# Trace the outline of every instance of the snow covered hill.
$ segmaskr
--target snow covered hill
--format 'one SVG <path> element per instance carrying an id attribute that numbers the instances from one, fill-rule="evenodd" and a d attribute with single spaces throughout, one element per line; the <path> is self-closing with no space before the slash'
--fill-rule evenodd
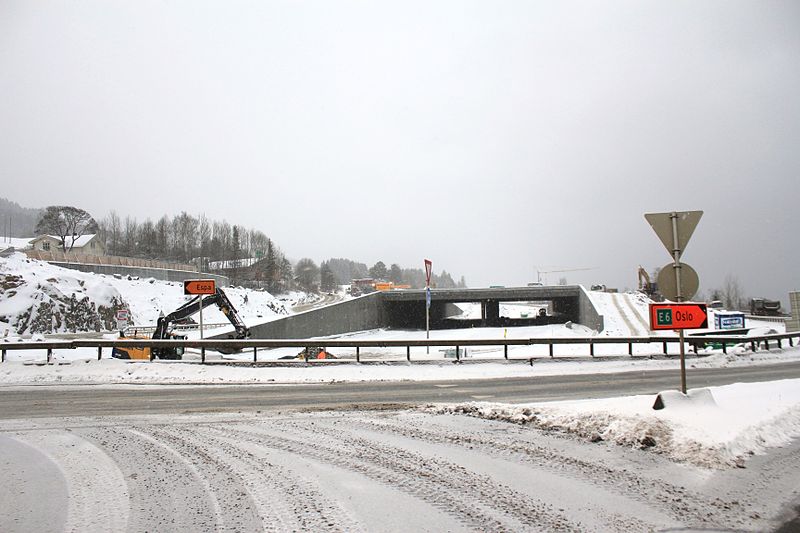
<path id="1" fill-rule="evenodd" d="M 168 282 L 147 278 L 112 276 L 80 272 L 55 266 L 45 262 L 30 259 L 18 252 L 8 257 L 0 258 L 0 333 L 6 336 L 70 332 L 114 330 L 115 324 L 115 312 L 120 309 L 129 309 L 132 325 L 154 325 L 160 313 L 168 313 L 191 299 L 183 294 L 183 283 Z M 289 306 L 306 295 L 297 293 L 279 299 L 267 292 L 233 287 L 225 289 L 240 315 L 248 326 L 267 321 L 289 314 Z M 204 322 L 228 322 L 217 308 L 207 308 L 204 312 Z"/>

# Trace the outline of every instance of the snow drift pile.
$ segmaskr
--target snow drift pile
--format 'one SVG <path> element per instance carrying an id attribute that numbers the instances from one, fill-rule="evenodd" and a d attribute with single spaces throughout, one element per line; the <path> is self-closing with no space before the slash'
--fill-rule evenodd
<path id="1" fill-rule="evenodd" d="M 561 432 L 597 443 L 605 442 L 642 449 L 661 454 L 677 462 L 685 462 L 708 468 L 744 467 L 748 457 L 764 452 L 768 448 L 787 445 L 800 434 L 800 380 L 790 379 L 763 383 L 742 383 L 692 391 L 685 397 L 676 391 L 661 394 L 672 394 L 664 409 L 653 410 L 655 396 L 647 395 L 616 398 L 515 405 L 483 402 L 429 406 L 427 410 L 440 413 L 459 414 L 532 426 L 543 430 Z"/>

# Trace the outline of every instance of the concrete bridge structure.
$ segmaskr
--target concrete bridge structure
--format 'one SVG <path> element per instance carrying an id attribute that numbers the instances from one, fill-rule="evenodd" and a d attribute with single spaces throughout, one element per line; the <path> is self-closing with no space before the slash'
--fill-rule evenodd
<path id="1" fill-rule="evenodd" d="M 470 289 L 431 289 L 430 329 L 516 326 L 574 322 L 598 331 L 603 330 L 603 317 L 597 312 L 584 288 L 580 286 L 537 286 L 533 287 Z M 251 327 L 251 338 L 286 339 L 336 335 L 379 328 L 396 329 L 425 329 L 425 290 L 396 290 L 373 293 L 357 298 Z M 524 318 L 501 317 L 500 304 L 505 302 L 537 303 L 549 309 L 547 316 Z M 481 305 L 481 317 L 474 319 L 460 319 L 461 310 L 457 307 L 458 303 L 472 303 Z"/>

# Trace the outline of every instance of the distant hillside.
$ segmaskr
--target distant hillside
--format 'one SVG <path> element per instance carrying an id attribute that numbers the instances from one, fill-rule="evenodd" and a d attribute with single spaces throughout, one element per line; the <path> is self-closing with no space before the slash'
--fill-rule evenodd
<path id="1" fill-rule="evenodd" d="M 30 237 L 34 236 L 34 229 L 43 210 L 34 208 L 25 208 L 14 202 L 0 197 L 0 236 L 5 237 Z"/>

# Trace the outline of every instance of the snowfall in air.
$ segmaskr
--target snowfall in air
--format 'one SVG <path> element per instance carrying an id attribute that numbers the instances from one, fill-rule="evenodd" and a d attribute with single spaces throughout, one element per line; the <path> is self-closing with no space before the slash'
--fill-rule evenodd
<path id="1" fill-rule="evenodd" d="M 365 531 L 530 529 L 563 530 L 638 531 L 687 526 L 768 529 L 794 497 L 792 472 L 800 471 L 800 379 L 693 389 L 687 398 L 670 390 L 662 393 L 666 409 L 652 410 L 656 395 L 517 405 L 481 402 L 427 405 L 404 411 L 380 412 L 184 415 L 0 421 L 0 445 L 13 464 L 24 464 L 43 452 L 61 481 L 40 485 L 36 479 L 0 469 L 4 477 L 15 476 L 19 491 L 7 494 L 5 517 L 36 511 L 44 522 L 72 530 L 95 525 L 109 530 L 186 528 L 297 529 Z M 405 349 L 363 349 L 362 357 L 377 364 L 328 364 L 243 367 L 191 364 L 200 357 L 190 350 L 184 362 L 154 363 L 96 359 L 96 349 L 56 351 L 51 365 L 41 365 L 45 351 L 8 352 L 8 360 L 0 366 L 0 389 L 23 391 L 32 385 L 126 387 L 133 385 L 274 384 L 404 380 L 451 380 L 673 369 L 678 377 L 676 358 L 619 357 L 613 346 L 597 346 L 595 359 L 580 345 L 562 345 L 551 361 L 544 346 L 512 347 L 506 363 L 499 347 L 470 348 L 459 366 L 437 349 L 413 349 L 412 359 L 429 359 L 425 364 L 379 364 L 404 357 Z M 45 339 L 45 335 L 13 329 L 20 324 L 29 325 L 37 304 L 87 299 L 97 308 L 123 299 L 137 325 L 154 323 L 159 313 L 184 304 L 179 283 L 77 273 L 16 255 L 0 259 L 0 274 L 7 282 L 0 297 L 0 328 L 6 341 Z M 432 338 L 507 338 L 647 335 L 646 298 L 631 294 L 591 293 L 591 298 L 605 320 L 606 329 L 599 333 L 577 324 L 516 328 L 483 328 L 432 332 Z M 276 297 L 266 292 L 226 288 L 247 326 L 281 318 L 312 297 L 298 293 Z M 800 348 L 787 348 L 751 353 L 745 345 L 725 353 L 708 349 L 689 359 L 689 368 L 767 365 L 800 359 Z M 424 332 L 377 330 L 347 335 L 359 339 L 424 338 Z M 296 355 L 297 349 L 259 350 L 260 361 Z M 503 314 L 536 312 L 536 308 L 509 304 Z M 209 308 L 204 321 L 224 323 L 222 314 Z M 782 328 L 766 321 L 755 329 L 758 334 Z M 153 494 L 176 494 L 167 502 L 148 499 Z M 341 358 L 354 356 L 344 347 L 332 351 Z M 638 356 L 661 347 L 636 346 Z M 415 508 L 414 517 L 397 509 Z M 249 359 L 250 353 L 224 357 Z"/>

